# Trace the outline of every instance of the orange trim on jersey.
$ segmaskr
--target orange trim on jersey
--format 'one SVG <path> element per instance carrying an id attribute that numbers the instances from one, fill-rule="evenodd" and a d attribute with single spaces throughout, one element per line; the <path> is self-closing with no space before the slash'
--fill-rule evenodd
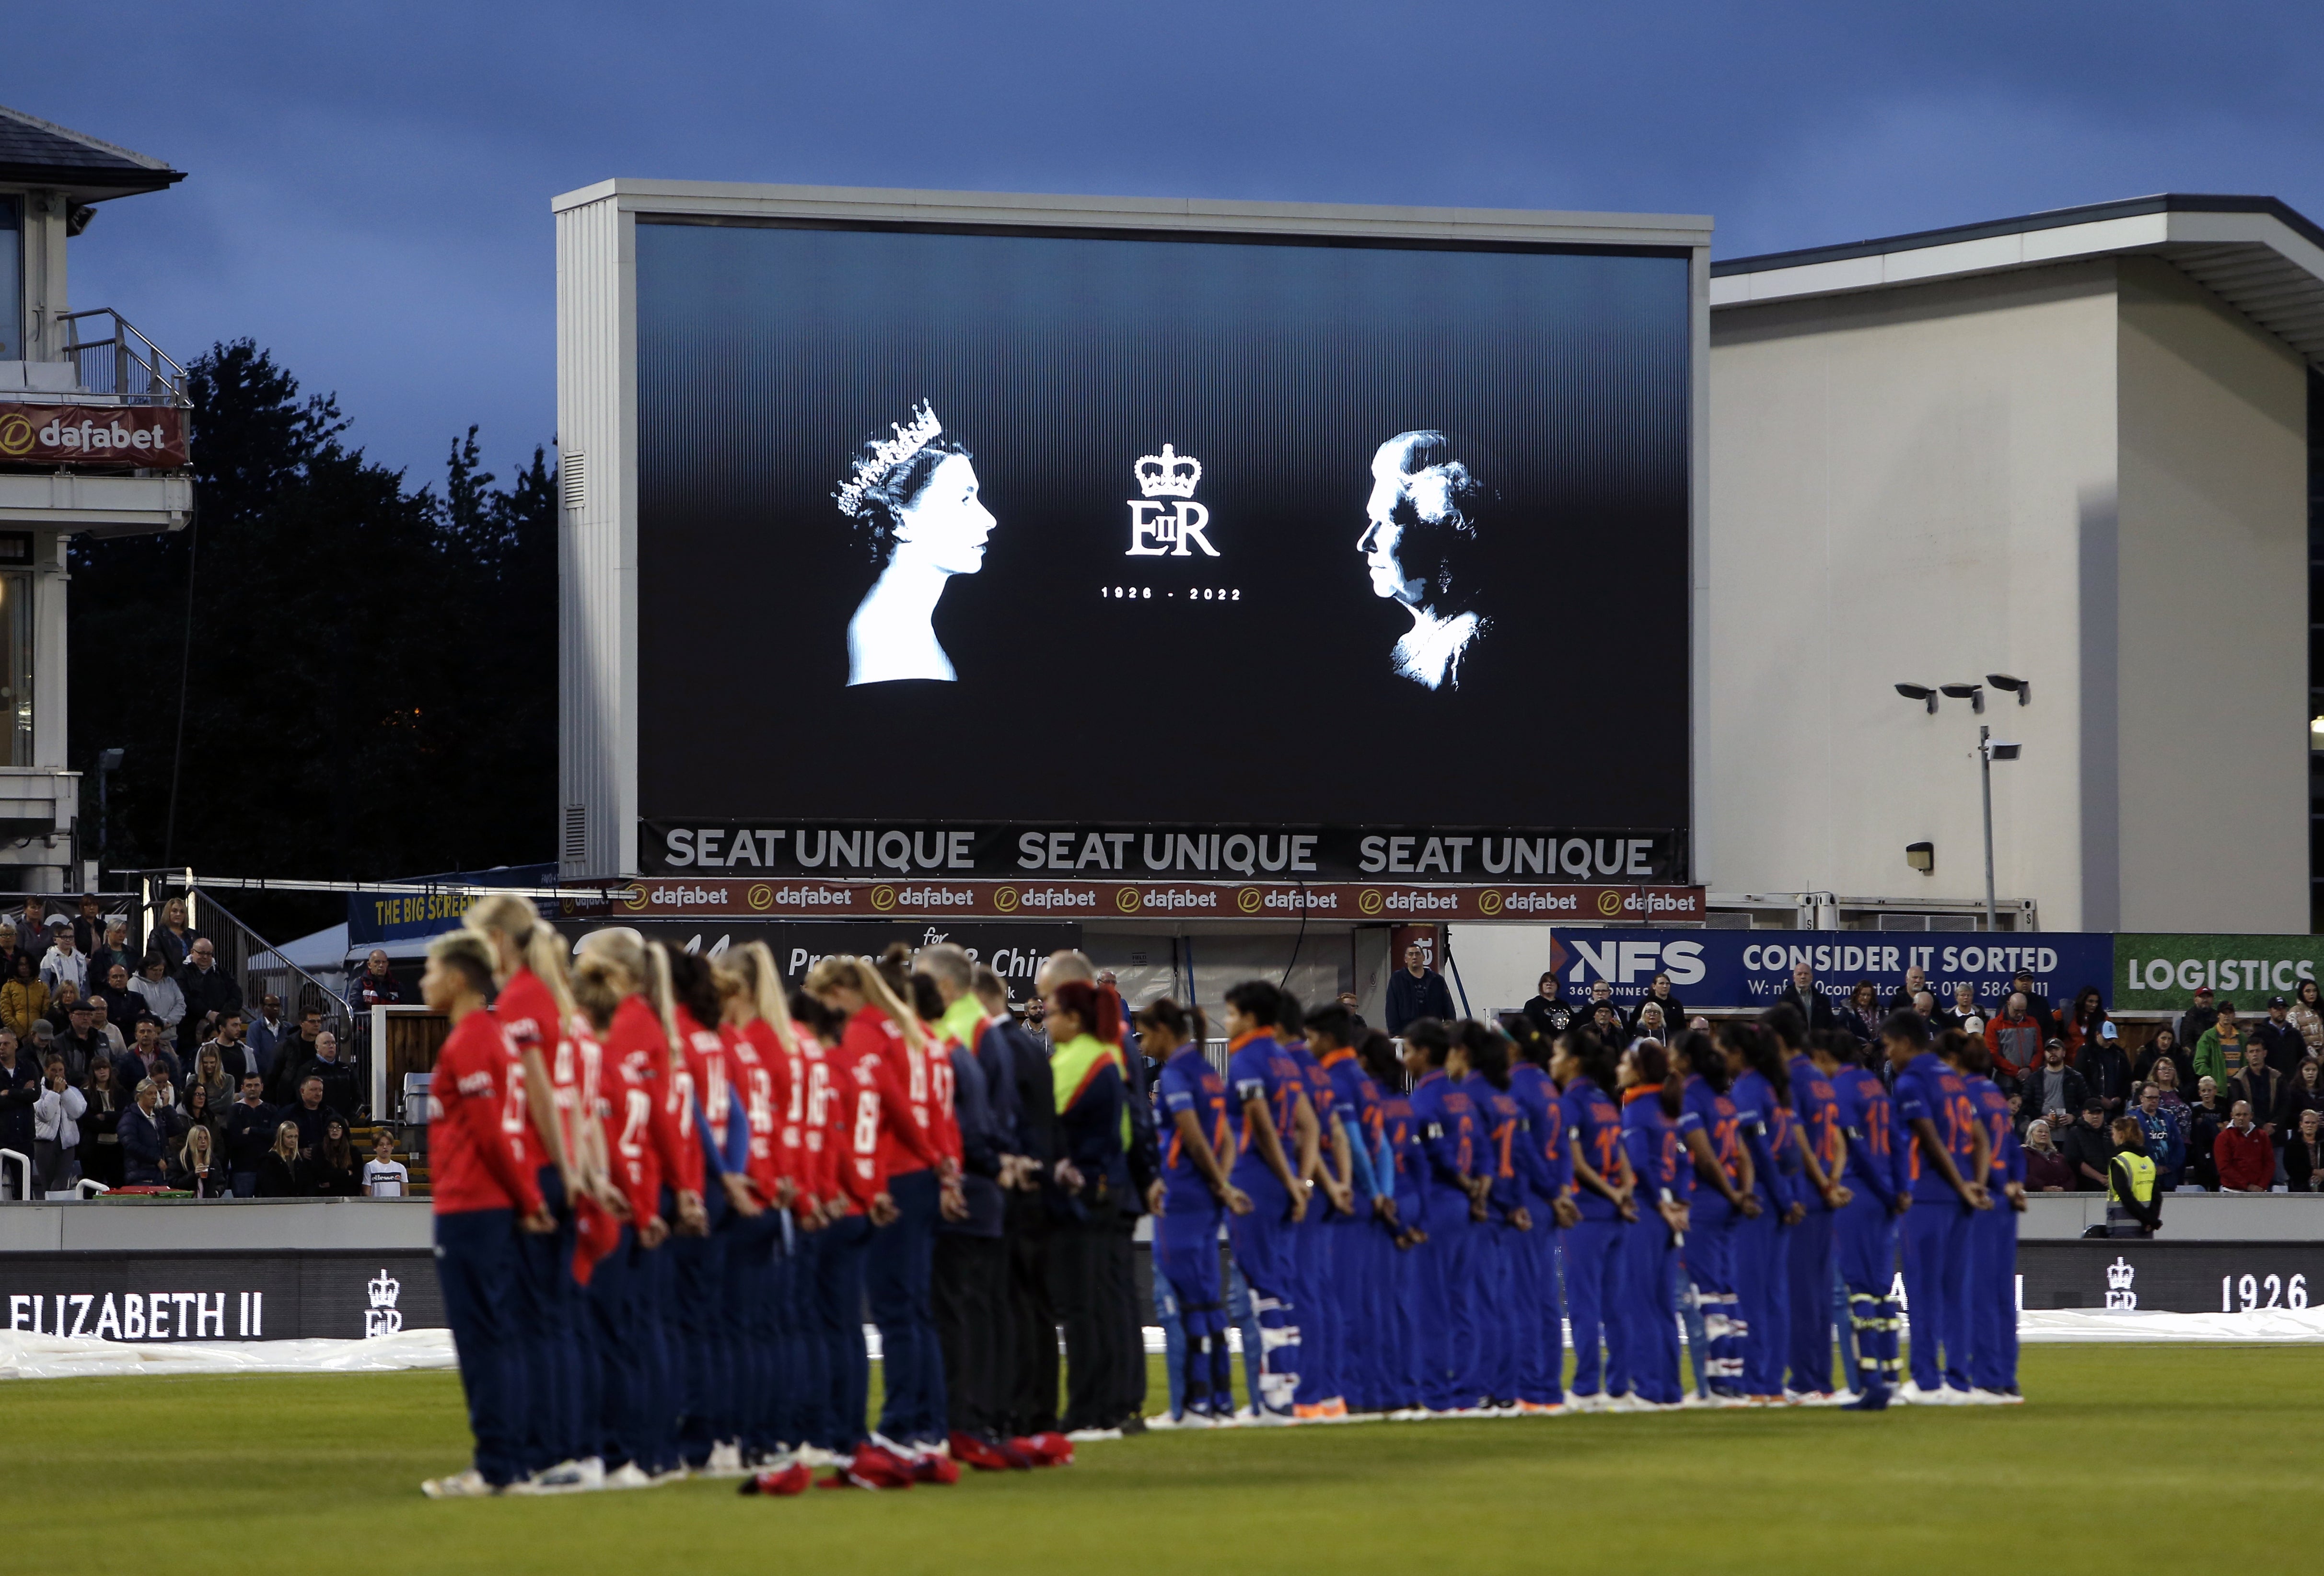
<path id="1" fill-rule="evenodd" d="M 1271 1037 L 1271 1031 L 1267 1028 L 1249 1030 L 1229 1040 L 1228 1050 L 1230 1055 L 1239 1051 L 1246 1046 L 1258 1038 Z"/>
<path id="2" fill-rule="evenodd" d="M 1622 1102 L 1625 1106 L 1646 1096 L 1659 1094 L 1663 1086 L 1660 1083 L 1637 1085 L 1622 1092 Z"/>
<path id="3" fill-rule="evenodd" d="M 1354 1059 L 1356 1054 L 1351 1047 L 1342 1046 L 1317 1058 L 1319 1066 L 1328 1069 L 1342 1061 Z"/>

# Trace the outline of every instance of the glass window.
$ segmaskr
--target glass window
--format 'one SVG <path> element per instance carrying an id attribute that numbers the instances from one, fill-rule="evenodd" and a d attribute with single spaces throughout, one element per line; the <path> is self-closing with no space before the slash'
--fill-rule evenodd
<path id="1" fill-rule="evenodd" d="M 23 270 L 21 198 L 0 195 L 0 360 L 23 360 Z"/>
<path id="2" fill-rule="evenodd" d="M 30 767 L 33 762 L 33 575 L 23 573 L 0 573 L 0 707 L 5 707 L 5 718 L 0 718 L 0 732 L 5 732 L 5 757 L 0 763 L 13 767 Z"/>

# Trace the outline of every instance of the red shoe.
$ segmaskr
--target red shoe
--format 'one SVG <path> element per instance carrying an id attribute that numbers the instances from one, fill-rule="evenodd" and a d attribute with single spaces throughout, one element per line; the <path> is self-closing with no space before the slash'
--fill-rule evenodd
<path id="1" fill-rule="evenodd" d="M 915 1479 L 910 1466 L 888 1452 L 868 1443 L 859 1446 L 847 1465 L 835 1470 L 832 1477 L 819 1483 L 818 1488 L 832 1488 L 853 1487 L 868 1489 L 908 1488 Z"/>
<path id="2" fill-rule="evenodd" d="M 993 1447 L 1003 1459 L 1010 1469 L 1020 1470 L 1032 1469 L 1037 1463 L 1032 1455 L 1030 1442 L 1022 1436 L 999 1441 Z"/>
<path id="3" fill-rule="evenodd" d="M 761 1472 L 744 1479 L 739 1487 L 739 1492 L 743 1495 L 794 1496 L 803 1493 L 812 1482 L 812 1473 L 805 1465 L 796 1462 L 781 1470 Z"/>
<path id="4" fill-rule="evenodd" d="M 994 1471 L 1010 1470 L 1011 1463 L 999 1447 L 967 1433 L 956 1431 L 950 1434 L 948 1442 L 952 1461 L 979 1470 Z"/>
<path id="5" fill-rule="evenodd" d="M 931 1452 L 924 1454 L 909 1464 L 913 1479 L 919 1482 L 944 1485 L 955 1484 L 961 1477 L 960 1464 L 949 1456 Z"/>
<path id="6" fill-rule="evenodd" d="M 1069 1464 L 1074 1458 L 1074 1444 L 1062 1433 L 1045 1432 L 1031 1436 L 1021 1442 L 1021 1445 L 1036 1465 L 1045 1467 Z"/>

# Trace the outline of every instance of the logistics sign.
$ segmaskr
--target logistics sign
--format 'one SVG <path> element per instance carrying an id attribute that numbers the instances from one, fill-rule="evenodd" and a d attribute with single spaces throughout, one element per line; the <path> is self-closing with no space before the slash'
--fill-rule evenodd
<path id="1" fill-rule="evenodd" d="M 1549 963 L 1569 1000 L 1582 1000 L 1593 982 L 1605 980 L 1616 1002 L 1631 1006 L 1645 997 L 1655 972 L 1668 973 L 1674 994 L 1692 1005 L 1730 1007 L 1770 1004 L 1792 983 L 1794 967 L 1804 962 L 1815 972 L 1814 986 L 1839 1004 L 1860 979 L 1871 980 L 1884 1006 L 1914 965 L 1922 968 L 1941 1005 L 1951 1001 L 1955 983 L 1970 983 L 1981 1008 L 1997 1007 L 2021 967 L 2033 972 L 2034 991 L 2054 1000 L 2067 1000 L 2087 983 L 2107 990 L 2114 957 L 2114 935 L 2075 933 L 2024 934 L 1560 928 L 1553 932 Z"/>

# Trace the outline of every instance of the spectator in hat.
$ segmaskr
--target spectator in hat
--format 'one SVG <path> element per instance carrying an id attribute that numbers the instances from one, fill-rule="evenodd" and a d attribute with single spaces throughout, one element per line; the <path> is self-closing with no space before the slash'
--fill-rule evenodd
<path id="1" fill-rule="evenodd" d="M 2045 1045 L 2060 1037 L 2044 1032 L 2024 991 L 2013 991 L 2006 1000 L 2003 1010 L 1986 1021 L 1983 1033 L 1997 1074 L 2021 1080 L 2040 1064 Z"/>
<path id="2" fill-rule="evenodd" d="M 2106 1191 L 2107 1167 L 2114 1154 L 2102 1101 L 2089 1099 L 2080 1107 L 2080 1120 L 2072 1122 L 2057 1140 L 2059 1147 L 2073 1172 L 2075 1191 Z"/>
<path id="3" fill-rule="evenodd" d="M 130 982 L 130 990 L 142 1000 L 143 1011 L 154 1018 L 164 1041 L 174 1038 L 177 1028 L 187 1013 L 187 1000 L 178 982 L 171 977 L 166 958 L 159 950 L 148 953 L 140 973 Z"/>
<path id="4" fill-rule="evenodd" d="M 76 1083 L 86 1079 L 88 1068 L 99 1060 L 111 1059 L 115 1055 L 110 1038 L 95 1029 L 95 1004 L 86 1001 L 72 1002 L 67 1031 L 52 1039 L 52 1053 L 62 1056 Z"/>
<path id="5" fill-rule="evenodd" d="M 2089 1095 L 2106 1101 L 2110 1115 L 2120 1115 L 2132 1097 L 2133 1079 L 2130 1060 L 2119 1043 L 2115 1025 L 2109 1019 L 2098 1023 L 2092 1038 L 2086 1041 L 2074 1059 L 2076 1070 L 2081 1073 Z"/>
<path id="6" fill-rule="evenodd" d="M 49 988 L 40 978 L 34 954 L 20 950 L 15 955 L 12 978 L 0 986 L 0 1024 L 14 1034 L 20 1043 L 30 1043 L 34 1021 L 44 1018 L 49 1006 Z"/>
<path id="7" fill-rule="evenodd" d="M 2014 975 L 2011 989 L 2026 998 L 2030 1012 L 2041 1026 L 2044 1041 L 2051 1037 L 2065 1038 L 2065 1032 L 2050 1000 L 2035 991 L 2034 978 L 2031 970 L 2021 968 Z"/>
<path id="8" fill-rule="evenodd" d="M 2230 1099 L 2249 1103 L 2256 1127 L 2273 1143 L 2277 1138 L 2276 1112 L 2283 1092 L 2284 1075 L 2269 1065 L 2270 1059 L 2265 1046 L 2255 1037 L 2246 1046 L 2243 1070 L 2229 1080 Z"/>
<path id="9" fill-rule="evenodd" d="M 2233 1001 L 2220 1001 L 2214 1022 L 2195 1040 L 2194 1066 L 2199 1077 L 2209 1076 L 2223 1086 L 2242 1069 L 2246 1043 L 2237 1022 Z"/>
<path id="10" fill-rule="evenodd" d="M 1812 966 L 1803 961 L 1794 965 L 1791 980 L 1777 1000 L 1791 1005 L 1807 1022 L 1812 1030 L 1840 1030 L 1842 1027 L 1828 995 L 1814 986 L 1815 974 Z"/>
<path id="11" fill-rule="evenodd" d="M 2221 1192 L 2262 1194 L 2271 1191 L 2275 1167 L 2275 1152 L 2264 1133 L 2253 1122 L 2249 1102 L 2238 1099 L 2232 1107 L 2229 1125 L 2219 1132 L 2213 1153 Z"/>
<path id="12" fill-rule="evenodd" d="M 2289 1021 L 2290 1003 L 2282 995 L 2273 995 L 2266 1002 L 2268 1017 L 2254 1027 L 2249 1038 L 2254 1046 L 2265 1047 L 2267 1064 L 2280 1074 L 2288 1073 L 2307 1058 L 2307 1042 L 2298 1028 Z"/>
<path id="13" fill-rule="evenodd" d="M 41 966 L 42 978 L 54 995 L 62 982 L 71 982 L 77 993 L 87 989 L 88 954 L 79 949 L 70 921 L 60 916 L 52 922 L 55 939 L 43 956 Z"/>
<path id="14" fill-rule="evenodd" d="M 2065 1062 L 2063 1040 L 2052 1038 L 2044 1048 L 2042 1062 L 2023 1078 L 2021 1086 L 2025 1097 L 2024 1109 L 2052 1121 L 2053 1135 L 2062 1145 L 2065 1135 L 2064 1124 L 2072 1120 L 2091 1097 L 2082 1075 Z"/>
<path id="15" fill-rule="evenodd" d="M 2192 993 L 2192 1003 L 2179 1022 L 2177 1032 L 2181 1043 L 2191 1048 L 2198 1043 L 2203 1032 L 2217 1021 L 2219 1013 L 2214 1005 L 2214 991 L 2209 984 L 2197 987 Z"/>

